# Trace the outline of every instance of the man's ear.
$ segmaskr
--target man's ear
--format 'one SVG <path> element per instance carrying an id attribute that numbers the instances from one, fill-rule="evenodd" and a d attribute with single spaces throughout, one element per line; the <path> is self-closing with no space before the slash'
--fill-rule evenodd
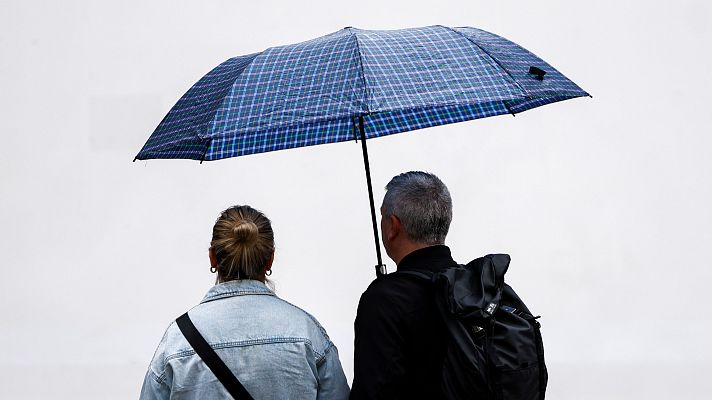
<path id="1" fill-rule="evenodd" d="M 209 255 L 210 263 L 211 267 L 216 268 L 217 268 L 218 264 L 215 254 L 212 248 L 210 248 L 209 251 Z"/>
<path id="2" fill-rule="evenodd" d="M 394 215 L 389 216 L 390 229 L 388 233 L 388 237 L 389 241 L 393 240 L 397 237 L 402 234 L 403 230 L 402 224 L 398 217 Z"/>

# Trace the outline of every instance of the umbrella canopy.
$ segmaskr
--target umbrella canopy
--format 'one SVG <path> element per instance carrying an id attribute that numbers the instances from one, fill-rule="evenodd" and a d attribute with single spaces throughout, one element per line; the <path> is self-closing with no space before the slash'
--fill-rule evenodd
<path id="1" fill-rule="evenodd" d="M 543 105 L 588 94 L 544 61 L 520 46 L 492 33 L 470 27 L 456 28 L 432 26 L 422 28 L 382 31 L 372 31 L 349 28 L 303 43 L 271 48 L 260 53 L 231 58 L 215 68 L 196 83 L 169 112 L 137 155 L 136 159 L 177 158 L 213 160 L 256 153 L 349 140 L 353 140 L 358 134 L 356 119 L 362 117 L 366 139 L 438 125 L 509 113 L 513 114 Z"/>
<path id="2" fill-rule="evenodd" d="M 366 174 L 377 259 L 376 271 L 379 276 L 386 272 L 381 257 L 366 143 L 366 139 L 438 125 L 509 113 L 513 114 L 543 105 L 588 94 L 548 64 L 522 47 L 497 35 L 471 27 L 451 28 L 440 25 L 413 29 L 371 31 L 348 27 L 323 37 L 296 44 L 271 48 L 259 53 L 231 58 L 215 68 L 197 82 L 172 108 L 137 155 L 135 159 L 184 158 L 205 161 L 298 147 L 357 139 L 361 139 Z"/>

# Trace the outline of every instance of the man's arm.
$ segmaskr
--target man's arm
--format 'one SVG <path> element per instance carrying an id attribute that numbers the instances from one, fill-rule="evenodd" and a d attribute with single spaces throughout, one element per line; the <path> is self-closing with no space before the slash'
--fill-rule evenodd
<path id="1" fill-rule="evenodd" d="M 372 285 L 362 296 L 359 304 L 355 321 L 354 368 L 354 376 L 350 399 L 401 399 L 403 380 L 405 370 L 403 330 L 399 310 L 395 309 L 391 303 Z"/>

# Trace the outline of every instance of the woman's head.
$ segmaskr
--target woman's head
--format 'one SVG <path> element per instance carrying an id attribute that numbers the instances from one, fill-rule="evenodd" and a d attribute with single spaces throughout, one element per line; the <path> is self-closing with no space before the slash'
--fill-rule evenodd
<path id="1" fill-rule="evenodd" d="M 274 236 L 270 220 L 259 211 L 245 205 L 232 207 L 222 212 L 214 225 L 211 244 L 211 262 L 217 270 L 217 278 L 219 282 L 241 279 L 247 279 L 264 280 L 266 270 L 270 268 L 275 248 L 274 241 Z"/>

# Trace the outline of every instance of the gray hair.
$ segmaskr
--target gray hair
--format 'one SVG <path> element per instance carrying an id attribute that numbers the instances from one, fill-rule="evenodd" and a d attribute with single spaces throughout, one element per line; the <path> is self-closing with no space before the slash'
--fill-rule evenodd
<path id="1" fill-rule="evenodd" d="M 409 239 L 415 242 L 431 245 L 444 243 L 452 218 L 452 202 L 449 191 L 443 182 L 434 174 L 418 171 L 409 171 L 394 177 L 386 186 L 386 193 L 384 197 L 382 208 L 383 215 L 387 217 L 394 215 L 399 218 Z"/>

